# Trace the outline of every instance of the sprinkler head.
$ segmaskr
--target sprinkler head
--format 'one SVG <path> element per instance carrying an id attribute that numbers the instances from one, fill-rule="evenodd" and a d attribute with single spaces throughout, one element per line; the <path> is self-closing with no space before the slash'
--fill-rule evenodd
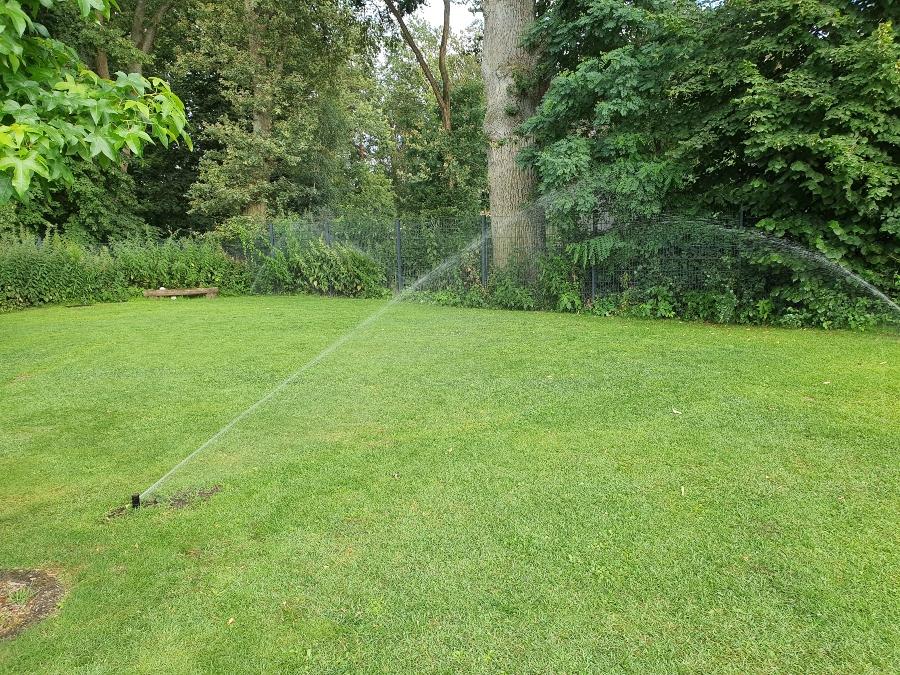
<path id="1" fill-rule="evenodd" d="M 131 505 L 133 509 L 135 509 L 139 508 L 141 503 L 139 494 L 133 494 L 131 497 Z"/>

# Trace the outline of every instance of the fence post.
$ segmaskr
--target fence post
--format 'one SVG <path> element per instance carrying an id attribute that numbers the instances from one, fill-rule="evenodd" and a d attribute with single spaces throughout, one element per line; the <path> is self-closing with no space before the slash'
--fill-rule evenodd
<path id="1" fill-rule="evenodd" d="M 482 213 L 481 218 L 482 241 L 481 239 L 481 278 L 482 286 L 486 288 L 488 283 L 488 223 L 487 216 Z"/>
<path id="2" fill-rule="evenodd" d="M 396 268 L 397 290 L 398 293 L 402 292 L 403 288 L 402 246 L 401 241 L 401 224 L 399 219 L 395 219 L 395 235 L 396 257 Z"/>
<path id="3" fill-rule="evenodd" d="M 268 223 L 268 232 L 270 248 L 273 249 L 275 248 L 275 239 L 274 224 L 271 220 Z"/>
<path id="4" fill-rule="evenodd" d="M 739 208 L 738 221 L 739 227 L 742 228 L 744 227 L 744 207 L 742 204 Z"/>
<path id="5" fill-rule="evenodd" d="M 597 290 L 597 272 L 593 254 L 592 253 L 591 272 L 591 301 L 592 305 L 595 303 Z M 592 222 L 592 237 L 596 237 L 596 221 L 595 218 Z"/>
<path id="6" fill-rule="evenodd" d="M 332 236 L 330 225 L 330 218 L 326 218 L 324 221 L 324 232 L 325 240 L 326 244 L 330 247 L 333 241 Z"/>

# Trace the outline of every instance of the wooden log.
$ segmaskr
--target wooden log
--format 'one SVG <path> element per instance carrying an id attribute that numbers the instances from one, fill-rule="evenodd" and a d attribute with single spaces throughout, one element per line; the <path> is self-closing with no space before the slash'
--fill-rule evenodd
<path id="1" fill-rule="evenodd" d="M 210 287 L 208 288 L 176 289 L 162 289 L 146 290 L 142 292 L 145 297 L 153 297 L 157 298 L 166 297 L 189 296 L 198 296 L 202 295 L 208 298 L 215 298 L 219 292 L 219 287 Z"/>

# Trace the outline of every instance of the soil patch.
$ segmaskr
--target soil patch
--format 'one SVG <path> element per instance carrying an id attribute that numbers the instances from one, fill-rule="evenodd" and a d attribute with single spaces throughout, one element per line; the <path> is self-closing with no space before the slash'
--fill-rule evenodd
<path id="1" fill-rule="evenodd" d="M 187 489 L 177 492 L 168 500 L 171 508 L 178 509 L 184 508 L 197 501 L 206 501 L 221 490 L 221 485 L 214 485 L 208 488 Z"/>
<path id="2" fill-rule="evenodd" d="M 65 592 L 63 587 L 54 574 L 42 570 L 20 569 L 18 570 L 0 570 L 0 639 L 13 637 L 29 626 L 48 616 L 56 610 Z"/>
<path id="3" fill-rule="evenodd" d="M 127 513 L 127 506 L 123 505 L 113 509 L 106 514 L 106 517 L 108 520 L 120 517 Z"/>
<path id="4" fill-rule="evenodd" d="M 182 509 L 195 503 L 209 500 L 212 496 L 221 491 L 221 485 L 214 485 L 207 488 L 187 488 L 175 493 L 170 497 L 155 497 L 141 502 L 141 509 L 162 506 L 167 506 L 173 509 Z M 123 505 L 113 509 L 106 514 L 106 519 L 111 520 L 125 515 L 132 510 L 131 505 Z"/>

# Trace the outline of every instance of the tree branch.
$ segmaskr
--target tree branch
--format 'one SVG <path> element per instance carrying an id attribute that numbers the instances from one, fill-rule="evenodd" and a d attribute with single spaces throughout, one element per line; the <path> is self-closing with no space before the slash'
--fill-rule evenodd
<path id="1" fill-rule="evenodd" d="M 389 12 L 393 15 L 399 26 L 404 40 L 413 52 L 417 61 L 433 92 L 441 111 L 442 123 L 445 130 L 450 131 L 449 82 L 445 77 L 442 87 L 436 80 L 425 58 L 408 28 L 402 16 L 393 0 L 385 0 Z M 445 0 L 445 17 L 444 34 L 448 34 L 449 26 L 448 16 L 449 12 L 449 0 Z M 443 38 L 442 39 L 442 51 L 445 47 Z M 446 90 L 446 99 L 444 93 Z"/>
<path id="2" fill-rule="evenodd" d="M 146 13 L 146 0 L 138 0 L 136 4 L 132 22 L 131 35 L 132 42 L 136 47 L 140 47 L 142 41 L 144 30 L 144 21 Z"/>
<path id="3" fill-rule="evenodd" d="M 165 15 L 172 6 L 173 2 L 164 2 L 157 10 L 154 14 L 149 25 L 144 31 L 144 36 L 140 48 L 145 54 L 149 54 L 153 48 L 158 30 Z"/>
<path id="4" fill-rule="evenodd" d="M 445 129 L 450 130 L 450 80 L 447 65 L 447 50 L 450 32 L 450 0 L 444 0 L 444 7 L 443 26 L 439 54 L 439 69 L 442 81 L 442 97 L 444 105 L 442 107 L 442 116 L 446 113 L 446 120 L 444 120 Z"/>

